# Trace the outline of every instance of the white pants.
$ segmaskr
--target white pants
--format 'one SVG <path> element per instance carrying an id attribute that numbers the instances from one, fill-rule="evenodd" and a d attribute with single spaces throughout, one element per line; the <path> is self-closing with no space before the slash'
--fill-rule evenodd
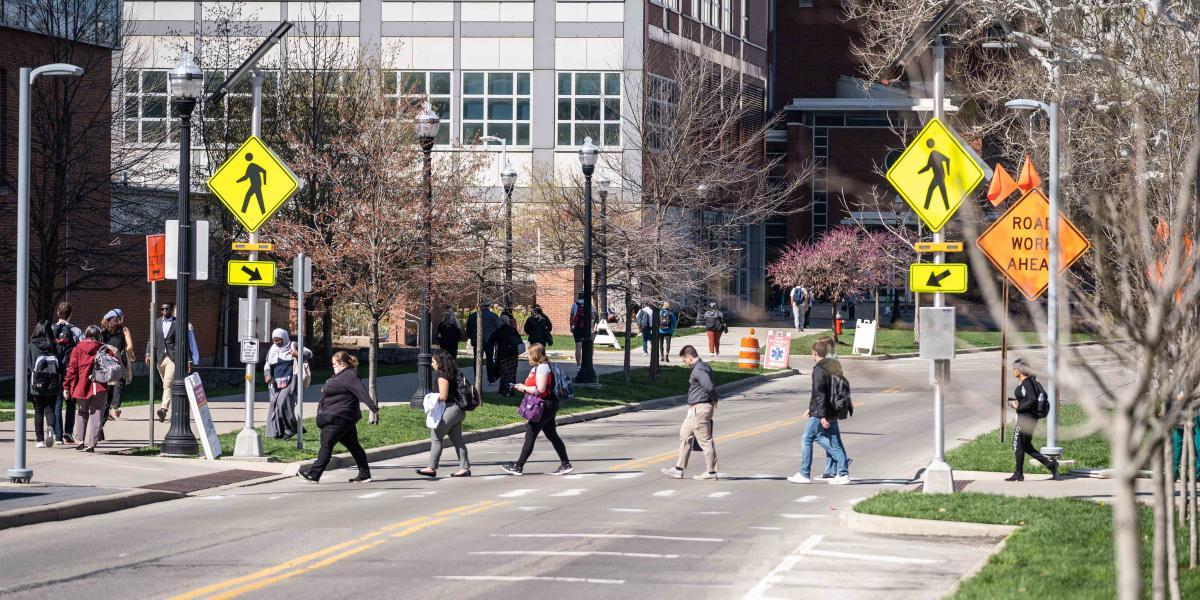
<path id="1" fill-rule="evenodd" d="M 793 304 L 792 309 L 794 321 L 794 326 L 797 330 L 801 329 L 802 320 L 803 314 L 803 307 L 799 304 Z"/>

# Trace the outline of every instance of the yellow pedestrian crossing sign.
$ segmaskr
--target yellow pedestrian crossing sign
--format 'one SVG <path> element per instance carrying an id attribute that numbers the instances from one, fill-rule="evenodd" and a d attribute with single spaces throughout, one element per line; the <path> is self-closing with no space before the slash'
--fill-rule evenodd
<path id="1" fill-rule="evenodd" d="M 222 164 L 208 181 L 208 187 L 227 209 L 251 232 L 258 230 L 299 188 L 299 179 L 258 137 L 251 136 Z"/>
<path id="2" fill-rule="evenodd" d="M 958 209 L 965 197 L 984 180 L 985 171 L 953 131 L 936 118 L 932 118 L 889 169 L 886 176 L 889 182 L 933 232 L 940 231 Z"/>
<path id="3" fill-rule="evenodd" d="M 911 291 L 919 293 L 966 293 L 968 285 L 968 269 L 966 264 L 962 263 L 910 263 L 909 286 Z"/>
<path id="4" fill-rule="evenodd" d="M 276 284 L 276 262 L 270 261 L 230 260 L 227 264 L 227 284 L 233 286 L 250 286 L 271 287 Z"/>

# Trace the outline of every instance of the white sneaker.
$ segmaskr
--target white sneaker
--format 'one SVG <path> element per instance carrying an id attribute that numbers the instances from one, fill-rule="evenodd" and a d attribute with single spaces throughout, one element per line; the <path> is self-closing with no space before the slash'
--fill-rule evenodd
<path id="1" fill-rule="evenodd" d="M 712 480 L 714 481 L 718 479 L 718 473 L 712 472 L 703 472 L 699 474 L 692 477 L 695 480 Z"/>
<path id="2" fill-rule="evenodd" d="M 45 443 L 43 442 L 37 442 L 35 445 L 36 448 L 45 448 L 47 447 Z"/>
<path id="3" fill-rule="evenodd" d="M 661 473 L 669 477 L 677 479 L 683 479 L 684 471 L 675 467 L 665 468 L 661 469 Z"/>
<path id="4" fill-rule="evenodd" d="M 848 474 L 847 475 L 839 476 L 829 480 L 828 483 L 831 485 L 847 485 L 851 483 L 851 479 Z"/>
<path id="5" fill-rule="evenodd" d="M 800 484 L 804 484 L 811 483 L 811 479 L 802 475 L 799 472 L 787 478 L 788 481 L 793 483 Z"/>

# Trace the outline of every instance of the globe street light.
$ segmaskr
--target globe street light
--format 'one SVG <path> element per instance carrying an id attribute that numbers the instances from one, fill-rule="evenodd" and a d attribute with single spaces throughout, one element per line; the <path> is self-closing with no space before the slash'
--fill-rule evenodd
<path id="1" fill-rule="evenodd" d="M 19 98 L 17 228 L 16 302 L 14 386 L 15 398 L 14 467 L 6 473 L 13 483 L 29 483 L 33 471 L 27 467 L 25 454 L 27 385 L 28 335 L 27 328 L 28 324 L 29 220 L 29 197 L 31 126 L 31 86 L 38 76 L 80 76 L 85 71 L 78 66 L 56 62 L 33 69 L 21 68 L 19 72 Z"/>
<path id="2" fill-rule="evenodd" d="M 593 363 L 593 345 L 592 330 L 594 310 L 592 304 L 592 212 L 591 181 L 599 153 L 590 136 L 584 138 L 584 143 L 579 151 L 579 158 L 585 180 L 584 185 L 584 244 L 583 305 L 578 310 L 582 310 L 587 328 L 581 344 L 581 359 L 576 378 L 576 383 L 591 384 L 598 382 Z"/>
<path id="3" fill-rule="evenodd" d="M 608 252 L 607 241 L 607 216 L 606 203 L 611 181 L 607 178 L 602 176 L 596 180 L 601 202 L 600 209 L 600 218 L 601 222 L 600 235 L 601 252 L 600 257 L 600 286 L 599 290 L 601 318 L 607 319 L 609 307 L 607 295 L 608 291 L 607 278 L 607 256 Z"/>
<path id="4" fill-rule="evenodd" d="M 188 398 L 186 392 L 187 366 L 190 360 L 188 291 L 192 265 L 195 260 L 192 256 L 193 244 L 190 214 L 190 138 L 191 116 L 204 87 L 203 73 L 192 61 L 191 54 L 184 50 L 178 64 L 168 74 L 169 95 L 180 116 L 180 148 L 179 171 L 177 276 L 175 336 L 175 377 L 172 387 L 172 409 L 171 426 L 163 441 L 162 454 L 169 456 L 191 456 L 197 454 L 198 446 L 190 426 Z"/>
<path id="5" fill-rule="evenodd" d="M 424 155 L 424 181 L 426 196 L 425 200 L 423 241 L 425 269 L 422 296 L 421 316 L 418 334 L 419 353 L 417 362 L 418 372 L 418 383 L 416 393 L 409 403 L 414 408 L 423 408 L 423 397 L 431 391 L 431 311 L 432 247 L 431 233 L 432 223 L 432 170 L 431 155 L 440 126 L 440 118 L 427 101 L 414 120 L 414 129 Z"/>
<path id="6" fill-rule="evenodd" d="M 505 309 L 511 312 L 512 308 L 513 272 L 512 205 L 512 195 L 518 174 L 505 157 L 500 177 L 505 194 L 505 264 L 503 301 Z"/>

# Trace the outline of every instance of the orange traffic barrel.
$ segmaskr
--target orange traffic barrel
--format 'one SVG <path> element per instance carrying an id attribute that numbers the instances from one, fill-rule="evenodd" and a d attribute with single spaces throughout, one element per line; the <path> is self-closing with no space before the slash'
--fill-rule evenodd
<path id="1" fill-rule="evenodd" d="M 761 356 L 759 348 L 759 342 L 754 336 L 755 330 L 751 328 L 748 335 L 740 340 L 738 363 L 739 368 L 750 369 L 756 369 L 760 368 L 761 362 Z"/>

